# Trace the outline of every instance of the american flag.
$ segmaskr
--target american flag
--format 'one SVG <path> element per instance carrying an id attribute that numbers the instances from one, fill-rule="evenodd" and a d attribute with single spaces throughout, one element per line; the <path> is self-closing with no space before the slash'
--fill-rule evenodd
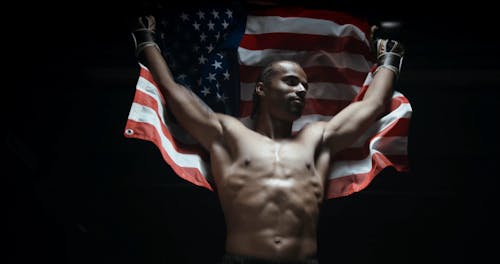
<path id="1" fill-rule="evenodd" d="M 342 12 L 296 7 L 275 7 L 266 9 L 246 10 L 236 7 L 214 7 L 157 15 L 159 44 L 176 80 L 192 90 L 214 110 L 236 116 L 247 125 L 251 123 L 252 96 L 255 82 L 260 71 L 268 62 L 278 59 L 290 59 L 301 63 L 308 77 L 309 87 L 303 116 L 294 123 L 292 131 L 297 132 L 308 123 L 320 120 L 327 120 L 353 101 L 360 100 L 372 79 L 372 73 L 376 66 L 369 42 L 369 24 L 364 20 Z M 400 171 L 408 171 L 407 147 L 408 131 L 412 108 L 407 98 L 396 90 L 393 95 L 390 111 L 369 128 L 367 132 L 356 142 L 336 156 L 328 181 L 326 195 L 327 199 L 349 195 L 365 188 L 382 169 L 391 166 Z M 151 141 L 158 147 L 164 159 L 179 176 L 194 184 L 213 190 L 213 185 L 207 153 L 178 125 L 168 111 L 164 99 L 147 68 L 141 64 L 135 95 L 125 129 L 124 136 Z"/>

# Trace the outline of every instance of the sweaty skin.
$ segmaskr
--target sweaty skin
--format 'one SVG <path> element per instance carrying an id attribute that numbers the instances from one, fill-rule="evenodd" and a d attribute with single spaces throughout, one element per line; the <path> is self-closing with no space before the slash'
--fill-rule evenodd
<path id="1" fill-rule="evenodd" d="M 305 74 L 297 64 L 283 63 L 277 69 L 280 81 L 274 83 L 276 89 L 265 91 L 270 101 L 264 101 L 256 125 L 256 132 L 249 129 L 236 119 L 222 115 L 221 122 L 225 134 L 224 145 L 214 144 L 211 150 L 211 166 L 227 225 L 226 251 L 236 254 L 275 259 L 302 259 L 316 255 L 316 235 L 319 207 L 323 199 L 325 177 L 328 171 L 329 161 L 329 152 L 316 151 L 322 139 L 322 124 L 311 125 L 292 137 L 290 123 L 301 113 L 306 89 L 302 88 L 303 95 L 296 95 L 297 89 L 291 89 L 287 83 L 307 85 Z M 272 116 L 264 113 L 272 113 Z"/>
<path id="2" fill-rule="evenodd" d="M 209 152 L 212 172 L 227 226 L 226 251 L 233 254 L 250 256 L 273 260 L 299 260 L 317 256 L 317 224 L 320 205 L 323 199 L 326 178 L 330 171 L 330 165 L 336 153 L 350 145 L 372 125 L 385 111 L 393 92 L 392 87 L 396 74 L 382 67 L 374 77 L 362 100 L 350 104 L 328 121 L 310 123 L 296 134 L 292 134 L 292 123 L 301 116 L 308 87 L 307 77 L 301 66 L 291 61 L 278 61 L 271 64 L 271 70 L 265 79 L 256 83 L 255 89 L 260 101 L 253 128 L 248 128 L 235 117 L 213 112 L 194 94 L 174 81 L 166 62 L 158 49 L 153 46 L 147 46 L 141 50 L 141 61 L 147 66 L 163 94 L 170 109 L 180 124 Z"/>

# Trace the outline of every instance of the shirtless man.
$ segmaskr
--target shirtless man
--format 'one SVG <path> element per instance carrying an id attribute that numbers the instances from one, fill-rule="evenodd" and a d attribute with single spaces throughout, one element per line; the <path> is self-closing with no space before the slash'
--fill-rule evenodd
<path id="1" fill-rule="evenodd" d="M 227 226 L 226 253 L 222 263 L 278 263 L 316 263 L 317 245 L 317 226 L 320 205 L 324 198 L 325 181 L 336 153 L 350 145 L 385 112 L 393 92 L 393 85 L 399 72 L 400 61 L 404 49 L 395 41 L 379 41 L 377 47 L 380 65 L 363 99 L 348 106 L 327 122 L 318 122 L 309 124 L 296 134 L 292 134 L 292 123 L 301 116 L 308 87 L 307 77 L 300 65 L 291 61 L 275 61 L 263 70 L 261 77 L 256 83 L 255 90 L 259 103 L 254 116 L 255 126 L 253 130 L 248 128 L 236 118 L 212 111 L 193 93 L 175 82 L 167 65 L 154 40 L 155 20 L 152 16 L 138 18 L 137 27 L 132 31 L 136 44 L 136 54 L 141 62 L 148 67 L 165 98 L 170 109 L 178 121 L 210 154 L 211 167 Z M 387 51 L 388 43 L 394 44 L 391 52 Z"/>

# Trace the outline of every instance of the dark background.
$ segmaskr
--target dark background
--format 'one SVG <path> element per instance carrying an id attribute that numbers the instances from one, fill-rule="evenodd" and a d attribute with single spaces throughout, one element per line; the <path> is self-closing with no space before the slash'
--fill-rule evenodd
<path id="1" fill-rule="evenodd" d="M 3 176 L 5 197 L 8 263 L 185 263 L 212 263 L 223 253 L 224 221 L 214 193 L 194 186 L 173 175 L 153 143 L 124 138 L 123 131 L 139 73 L 126 21 L 145 8 L 143 3 L 68 2 L 56 4 L 13 3 L 9 18 L 3 18 L 4 87 L 3 92 Z M 493 217 L 497 207 L 494 201 L 497 183 L 498 109 L 500 76 L 498 28 L 496 10 L 478 1 L 439 7 L 432 1 L 405 2 L 387 1 L 367 4 L 360 1 L 318 1 L 314 3 L 287 2 L 292 4 L 349 11 L 373 21 L 398 20 L 405 24 L 402 35 L 407 51 L 398 88 L 412 103 L 413 111 L 409 141 L 410 173 L 398 173 L 390 169 L 385 170 L 363 191 L 346 197 L 326 201 L 320 219 L 319 258 L 324 263 L 478 263 L 495 256 L 497 230 Z"/>

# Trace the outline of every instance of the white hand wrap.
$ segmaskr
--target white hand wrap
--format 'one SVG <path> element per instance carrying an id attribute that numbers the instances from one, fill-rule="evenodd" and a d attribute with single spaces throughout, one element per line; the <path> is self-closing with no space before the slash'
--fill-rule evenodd
<path id="1" fill-rule="evenodd" d="M 402 63 L 405 50 L 401 43 L 397 41 L 393 40 L 383 39 L 378 39 L 376 42 L 377 56 L 377 60 L 378 66 L 374 73 L 375 75 L 380 68 L 386 68 L 394 72 L 398 76 L 401 70 Z"/>
<path id="2" fill-rule="evenodd" d="M 160 50 L 158 46 L 155 41 L 155 21 L 154 17 L 150 16 L 145 16 L 143 17 L 139 17 L 137 22 L 138 28 L 134 30 L 131 34 L 133 39 L 136 52 L 136 56 L 139 57 L 142 52 L 146 47 L 153 46 Z"/>

